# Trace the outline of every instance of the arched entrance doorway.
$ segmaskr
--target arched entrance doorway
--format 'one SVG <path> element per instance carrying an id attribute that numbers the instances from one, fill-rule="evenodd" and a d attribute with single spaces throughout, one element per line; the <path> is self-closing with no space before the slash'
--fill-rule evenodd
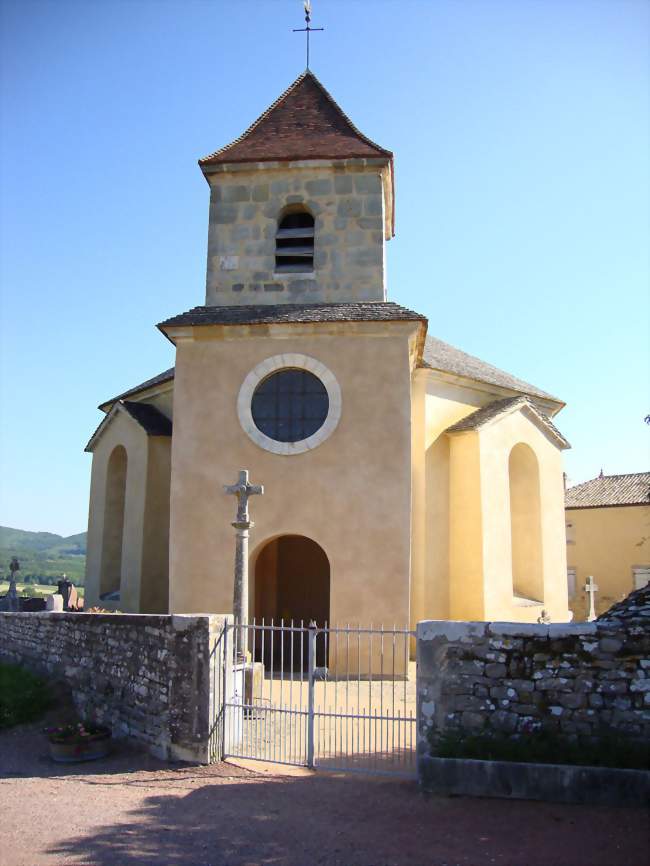
<path id="1" fill-rule="evenodd" d="M 259 553 L 255 566 L 254 615 L 258 625 L 263 619 L 266 625 L 272 621 L 278 626 L 282 620 L 285 625 L 306 626 L 312 621 L 322 628 L 329 619 L 330 597 L 330 565 L 324 550 L 314 541 L 304 536 L 294 535 L 283 535 L 267 543 Z M 271 652 L 271 632 L 266 632 L 264 643 L 264 661 L 267 668 L 278 661 L 282 652 L 285 662 L 290 657 L 295 668 L 306 658 L 307 642 L 302 633 L 295 633 L 291 642 L 291 633 L 285 634 L 281 642 L 278 634 L 274 635 L 273 648 Z M 256 657 L 261 660 L 261 645 L 256 651 Z M 326 664 L 324 659 L 317 659 L 317 665 Z M 318 655 L 322 653 L 319 640 Z"/>

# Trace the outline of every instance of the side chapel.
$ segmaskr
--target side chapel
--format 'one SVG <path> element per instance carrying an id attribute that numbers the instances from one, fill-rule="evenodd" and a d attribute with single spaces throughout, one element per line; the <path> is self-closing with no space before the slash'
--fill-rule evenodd
<path id="1" fill-rule="evenodd" d="M 105 415 L 86 448 L 92 455 L 86 586 L 87 604 L 133 612 L 229 612 L 233 605 L 234 501 L 224 491 L 243 467 L 266 492 L 253 500 L 250 557 L 250 617 L 339 623 L 412 624 L 422 618 L 533 621 L 546 614 L 555 622 L 568 621 L 562 450 L 570 446 L 551 420 L 564 405 L 561 400 L 428 334 L 427 318 L 386 299 L 385 244 L 394 234 L 393 154 L 361 134 L 311 71 L 303 74 L 236 140 L 198 162 L 211 190 L 205 303 L 157 325 L 176 350 L 176 366 L 100 404 Z"/>

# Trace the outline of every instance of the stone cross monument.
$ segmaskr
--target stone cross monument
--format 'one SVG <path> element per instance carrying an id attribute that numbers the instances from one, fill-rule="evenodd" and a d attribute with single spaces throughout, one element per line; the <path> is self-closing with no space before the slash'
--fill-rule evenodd
<path id="1" fill-rule="evenodd" d="M 595 593 L 600 590 L 598 586 L 594 581 L 593 576 L 588 576 L 586 586 L 583 588 L 588 595 L 590 600 L 590 605 L 589 614 L 587 618 L 588 623 L 596 620 L 595 603 Z"/>
<path id="2" fill-rule="evenodd" d="M 10 571 L 9 586 L 7 594 L 8 604 L 8 609 L 11 611 L 18 611 L 20 607 L 16 584 L 16 574 L 20 569 L 19 561 L 15 556 L 11 560 L 9 567 Z"/>
<path id="3" fill-rule="evenodd" d="M 234 585 L 233 610 L 238 661 L 244 661 L 246 657 L 246 631 L 244 627 L 247 623 L 248 613 L 248 547 L 249 531 L 255 524 L 249 519 L 248 502 L 250 495 L 263 495 L 264 491 L 263 485 L 253 485 L 248 482 L 249 474 L 247 470 L 240 470 L 238 481 L 233 485 L 224 485 L 225 493 L 237 495 L 238 503 L 236 520 L 232 524 L 236 531 L 236 541 Z"/>

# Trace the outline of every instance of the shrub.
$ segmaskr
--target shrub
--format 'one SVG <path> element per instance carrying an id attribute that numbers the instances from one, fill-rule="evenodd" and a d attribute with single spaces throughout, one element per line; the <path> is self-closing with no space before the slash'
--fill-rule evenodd
<path id="1" fill-rule="evenodd" d="M 595 737 L 569 738 L 549 729 L 539 728 L 520 735 L 505 735 L 485 731 L 474 734 L 467 734 L 460 731 L 450 731 L 438 736 L 432 733 L 430 740 L 432 756 L 497 761 L 506 761 L 587 766 L 596 766 L 633 769 L 650 769 L 650 745 L 636 743 L 615 730 L 605 728 Z"/>
<path id="2" fill-rule="evenodd" d="M 18 724 L 33 721 L 41 717 L 51 704 L 51 697 L 47 684 L 44 680 L 28 671 L 17 666 L 0 664 L 0 729 L 11 727 Z"/>

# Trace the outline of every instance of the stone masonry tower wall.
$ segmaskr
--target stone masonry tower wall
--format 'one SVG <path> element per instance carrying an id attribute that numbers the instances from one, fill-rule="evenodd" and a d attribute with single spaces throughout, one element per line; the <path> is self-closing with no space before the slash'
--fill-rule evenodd
<path id="1" fill-rule="evenodd" d="M 385 238 L 389 237 L 392 224 L 392 188 L 386 159 L 311 160 L 282 163 L 225 164 L 212 167 L 206 175 L 211 188 L 205 305 L 211 306 L 368 301 L 386 301 L 385 268 Z M 314 217 L 314 250 L 313 269 L 298 273 L 277 272 L 275 263 L 276 239 L 279 221 L 290 206 L 303 208 Z"/>

